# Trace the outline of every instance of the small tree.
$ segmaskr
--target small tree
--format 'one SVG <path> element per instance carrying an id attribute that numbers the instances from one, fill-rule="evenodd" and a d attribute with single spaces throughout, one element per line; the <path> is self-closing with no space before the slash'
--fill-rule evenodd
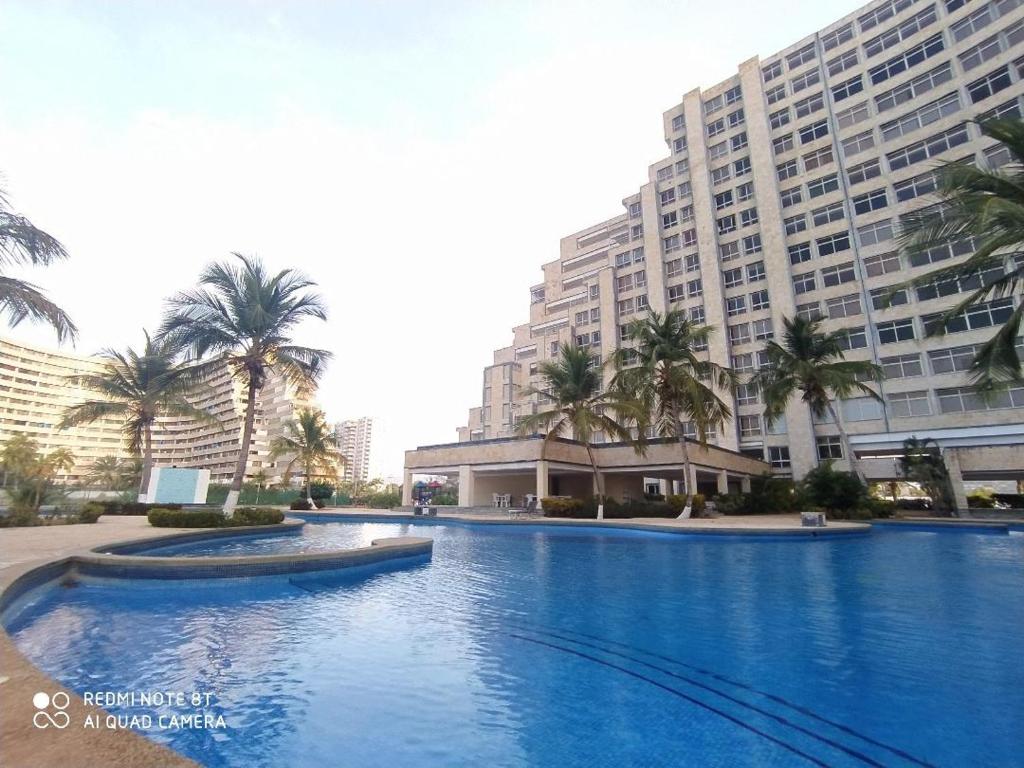
<path id="1" fill-rule="evenodd" d="M 332 428 L 328 425 L 322 411 L 305 409 L 299 412 L 297 420 L 288 424 L 284 434 L 273 439 L 270 445 L 270 459 L 274 460 L 285 455 L 293 456 L 286 467 L 285 474 L 289 475 L 296 466 L 301 467 L 305 475 L 306 496 L 311 505 L 315 502 L 312 491 L 314 475 L 321 478 L 336 478 L 339 465 L 343 460 L 338 450 L 338 440 Z"/>
<path id="2" fill-rule="evenodd" d="M 802 481 L 809 502 L 824 509 L 832 515 L 842 518 L 849 517 L 852 512 L 864 506 L 867 498 L 867 488 L 856 474 L 836 471 L 830 462 L 825 462 L 807 473 Z"/>
<path id="3" fill-rule="evenodd" d="M 58 494 L 56 479 L 59 473 L 72 469 L 75 459 L 69 448 L 59 448 L 47 454 L 42 453 L 35 441 L 24 435 L 15 435 L 6 442 L 0 452 L 0 457 L 5 469 L 6 483 L 14 512 L 35 516 L 42 505 Z"/>
<path id="4" fill-rule="evenodd" d="M 920 439 L 913 437 L 906 439 L 903 444 L 903 452 L 900 458 L 900 465 L 903 476 L 909 481 L 917 483 L 926 494 L 931 498 L 933 509 L 947 511 L 955 507 L 954 495 L 949 475 L 937 443 L 931 438 Z"/>

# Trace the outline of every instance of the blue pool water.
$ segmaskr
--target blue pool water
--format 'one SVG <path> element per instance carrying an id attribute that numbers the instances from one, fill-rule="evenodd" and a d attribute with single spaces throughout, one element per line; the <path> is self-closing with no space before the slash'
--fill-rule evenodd
<path id="1" fill-rule="evenodd" d="M 1024 535 L 886 530 L 848 539 L 748 540 L 529 526 L 524 529 L 436 522 L 410 525 L 391 522 L 309 524 L 301 535 L 189 546 L 218 555 L 235 546 L 258 552 L 359 545 L 384 536 L 415 533 L 435 539 L 433 559 L 395 571 L 210 583 L 90 582 L 48 590 L 8 621 L 18 646 L 37 664 L 73 690 L 198 690 L 212 693 L 227 729 L 146 732 L 206 766 L 902 766 L 1024 766 L 1024 668 L 1019 657 L 1024 625 Z"/>

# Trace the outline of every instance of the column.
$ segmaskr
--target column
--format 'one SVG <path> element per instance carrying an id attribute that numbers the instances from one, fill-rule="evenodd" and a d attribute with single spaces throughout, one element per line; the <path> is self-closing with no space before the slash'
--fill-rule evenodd
<path id="1" fill-rule="evenodd" d="M 536 465 L 536 493 L 538 498 L 538 502 L 549 495 L 549 468 L 548 461 L 544 460 L 539 460 Z"/>
<path id="2" fill-rule="evenodd" d="M 410 469 L 406 468 L 404 470 L 402 492 L 402 506 L 411 506 L 413 502 L 412 490 L 413 480 L 413 474 Z"/>
<path id="3" fill-rule="evenodd" d="M 716 477 L 718 494 L 724 495 L 729 493 L 728 476 L 726 471 L 724 470 L 718 472 Z"/>
<path id="4" fill-rule="evenodd" d="M 742 476 L 740 481 L 741 483 L 741 492 L 748 494 L 751 492 L 751 478 L 748 476 Z"/>
<path id="5" fill-rule="evenodd" d="M 459 486 L 458 507 L 469 507 L 473 506 L 474 492 L 474 476 L 470 465 L 461 465 L 459 468 Z"/>
<path id="6" fill-rule="evenodd" d="M 967 510 L 968 504 L 962 476 L 958 453 L 953 449 L 946 449 L 942 454 L 947 470 L 957 510 Z"/>

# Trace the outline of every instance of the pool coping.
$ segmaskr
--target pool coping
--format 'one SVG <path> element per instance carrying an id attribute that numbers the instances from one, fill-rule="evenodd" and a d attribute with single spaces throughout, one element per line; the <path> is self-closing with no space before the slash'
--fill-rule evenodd
<path id="1" fill-rule="evenodd" d="M 196 529 L 102 544 L 88 549 L 73 549 L 64 554 L 14 564 L 0 572 L 0 615 L 28 591 L 52 582 L 81 575 L 95 575 L 118 578 L 188 579 L 193 578 L 244 578 L 356 567 L 394 560 L 398 562 L 423 559 L 431 554 L 433 539 L 416 537 L 391 537 L 372 540 L 371 546 L 330 552 L 204 558 L 140 556 L 104 553 L 96 550 L 131 548 L 156 542 L 193 541 L 232 535 L 283 534 L 299 532 L 306 521 L 292 521 L 285 527 L 249 526 L 227 529 Z M 198 764 L 181 754 L 134 731 L 81 727 L 88 716 L 103 722 L 109 713 L 100 707 L 86 704 L 79 696 L 39 669 L 18 649 L 4 626 L 0 623 L 0 706 L 5 716 L 0 727 L 0 751 L 5 765 L 28 768 L 40 765 L 109 765 L 121 768 L 196 768 Z M 32 695 L 37 692 L 65 692 L 70 700 L 65 710 L 73 726 L 67 729 L 34 727 Z"/>

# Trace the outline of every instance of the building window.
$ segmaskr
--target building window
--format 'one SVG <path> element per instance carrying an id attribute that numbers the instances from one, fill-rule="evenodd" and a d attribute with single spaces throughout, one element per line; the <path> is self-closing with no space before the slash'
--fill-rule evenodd
<path id="1" fill-rule="evenodd" d="M 914 0 L 890 0 L 890 1 L 873 9 L 869 12 L 857 18 L 858 19 L 862 33 L 871 29 L 909 7 L 913 4 Z"/>
<path id="2" fill-rule="evenodd" d="M 883 310 L 894 306 L 898 306 L 907 304 L 909 299 L 908 292 L 904 289 L 894 291 L 890 286 L 871 289 L 870 293 L 872 308 L 876 310 Z"/>
<path id="3" fill-rule="evenodd" d="M 747 147 L 748 145 L 748 140 L 746 132 L 742 132 L 730 138 L 730 145 L 731 151 L 735 152 Z"/>
<path id="4" fill-rule="evenodd" d="M 967 90 L 972 102 L 977 103 L 1009 87 L 1011 83 L 1010 75 L 1008 66 L 1004 66 L 997 69 L 980 79 L 968 84 Z"/>
<path id="5" fill-rule="evenodd" d="M 816 289 L 815 272 L 810 272 L 792 276 L 795 294 L 802 294 Z"/>
<path id="6" fill-rule="evenodd" d="M 769 115 L 769 123 L 771 129 L 778 129 L 790 123 L 790 115 L 788 107 L 787 107 L 774 112 Z"/>
<path id="7" fill-rule="evenodd" d="M 937 181 L 936 174 L 932 170 L 903 181 L 893 184 L 897 202 L 905 202 L 930 193 L 936 190 L 937 186 Z"/>
<path id="8" fill-rule="evenodd" d="M 665 271 L 667 277 L 672 277 L 681 274 L 683 270 L 681 257 L 669 261 L 665 263 Z"/>
<path id="9" fill-rule="evenodd" d="M 746 269 L 747 275 L 747 281 L 751 283 L 767 279 L 766 276 L 764 261 L 759 261 L 747 265 Z"/>
<path id="10" fill-rule="evenodd" d="M 925 41 L 869 70 L 869 74 L 872 84 L 876 85 L 889 79 L 919 64 L 944 50 L 944 44 L 942 34 L 937 34 Z M 965 63 L 965 69 L 970 69 Z M 965 57 L 961 56 L 962 62 Z"/>
<path id="11" fill-rule="evenodd" d="M 745 175 L 751 172 L 752 168 L 749 156 L 738 160 L 734 161 L 733 166 L 734 174 L 737 178 Z"/>
<path id="12" fill-rule="evenodd" d="M 750 339 L 750 331 L 749 324 L 745 323 L 728 325 L 728 338 L 731 344 L 740 344 L 749 343 Z"/>
<path id="13" fill-rule="evenodd" d="M 681 250 L 681 240 L 680 235 L 676 234 L 663 239 L 663 247 L 666 254 Z"/>
<path id="14" fill-rule="evenodd" d="M 770 105 L 777 103 L 786 97 L 787 93 L 785 84 L 784 83 L 767 90 L 766 93 L 767 103 Z"/>
<path id="15" fill-rule="evenodd" d="M 667 294 L 669 302 L 675 302 L 682 301 L 685 297 L 684 285 L 678 285 L 670 286 L 667 290 Z"/>
<path id="16" fill-rule="evenodd" d="M 940 133 L 886 155 L 891 170 L 897 170 L 935 156 L 952 148 L 965 143 L 970 139 L 965 123 Z"/>
<path id="17" fill-rule="evenodd" d="M 818 93 L 796 102 L 794 106 L 796 117 L 799 119 L 812 114 L 824 108 L 824 102 L 823 93 Z"/>
<path id="18" fill-rule="evenodd" d="M 855 166 L 851 166 L 847 172 L 850 185 L 858 184 L 881 175 L 880 161 L 876 158 Z"/>
<path id="19" fill-rule="evenodd" d="M 870 113 L 866 102 L 862 102 L 835 114 L 837 124 L 840 129 L 845 129 L 864 121 L 870 117 Z"/>
<path id="20" fill-rule="evenodd" d="M 662 216 L 662 229 L 669 229 L 678 225 L 678 216 L 677 212 L 673 211 Z"/>
<path id="21" fill-rule="evenodd" d="M 794 235 L 807 230 L 806 214 L 800 214 L 784 219 L 784 227 L 786 235 Z"/>
<path id="22" fill-rule="evenodd" d="M 841 411 L 844 419 L 851 422 L 881 419 L 883 415 L 883 404 L 874 398 L 865 396 L 847 399 L 840 402 Z"/>
<path id="23" fill-rule="evenodd" d="M 768 446 L 769 462 L 772 468 L 780 470 L 789 470 L 791 466 L 790 452 L 788 446 Z"/>
<path id="24" fill-rule="evenodd" d="M 868 277 L 876 277 L 887 274 L 901 271 L 901 261 L 898 253 L 892 252 L 868 257 L 864 259 L 865 272 Z"/>
<path id="25" fill-rule="evenodd" d="M 960 108 L 959 94 L 954 92 L 923 106 L 897 119 L 882 124 L 880 128 L 883 141 L 888 141 L 902 137 L 952 114 L 956 113 Z"/>
<path id="26" fill-rule="evenodd" d="M 733 204 L 733 190 L 726 190 L 726 191 L 719 193 L 714 196 L 714 199 L 716 210 L 721 210 Z"/>
<path id="27" fill-rule="evenodd" d="M 749 384 L 741 384 L 737 386 L 736 393 L 737 405 L 742 406 L 750 406 L 757 405 L 759 401 L 759 393 L 756 386 Z"/>
<path id="28" fill-rule="evenodd" d="M 954 333 L 980 329 L 1002 324 L 1007 321 L 1013 312 L 1013 299 L 1008 297 L 972 306 L 944 322 L 944 313 L 937 313 L 921 316 L 926 335 L 933 335 L 944 327 L 947 333 Z"/>
<path id="29" fill-rule="evenodd" d="M 731 214 L 717 219 L 717 228 L 719 236 L 736 230 L 736 218 L 734 214 Z"/>
<path id="30" fill-rule="evenodd" d="M 886 379 L 897 379 L 914 377 L 923 375 L 920 353 L 905 354 L 881 358 L 880 363 Z"/>
<path id="31" fill-rule="evenodd" d="M 727 316 L 735 316 L 746 313 L 747 309 L 745 296 L 739 295 L 741 296 L 730 297 L 726 299 Z"/>
<path id="32" fill-rule="evenodd" d="M 708 155 L 710 160 L 715 160 L 720 159 L 728 154 L 728 144 L 725 140 L 709 148 Z"/>
<path id="33" fill-rule="evenodd" d="M 810 321 L 822 319 L 823 315 L 820 306 L 820 302 L 815 301 L 796 305 L 796 315 Z"/>
<path id="34" fill-rule="evenodd" d="M 921 97 L 922 95 L 951 80 L 952 76 L 951 64 L 946 62 L 931 70 L 914 78 L 908 82 L 900 85 L 875 97 L 876 108 L 880 114 L 899 105 Z"/>
<path id="35" fill-rule="evenodd" d="M 860 244 L 866 247 L 891 240 L 894 236 L 892 221 L 888 219 L 877 222 L 859 227 L 858 226 L 857 232 Z"/>
<path id="36" fill-rule="evenodd" d="M 834 77 L 842 72 L 855 67 L 858 63 L 858 55 L 856 47 L 828 61 L 827 66 L 827 70 L 830 77 Z"/>
<path id="37" fill-rule="evenodd" d="M 906 319 L 890 321 L 878 323 L 876 327 L 880 344 L 888 344 L 915 339 L 914 325 L 912 317 Z"/>
<path id="38" fill-rule="evenodd" d="M 673 117 L 671 123 L 671 127 L 673 131 L 679 131 L 683 129 L 685 125 L 685 119 L 684 115 L 678 115 Z"/>
<path id="39" fill-rule="evenodd" d="M 702 280 L 699 278 L 687 282 L 687 294 L 689 298 L 694 298 L 702 295 Z"/>
<path id="40" fill-rule="evenodd" d="M 796 68 L 807 62 L 816 59 L 814 47 L 814 43 L 812 42 L 786 57 L 787 66 L 791 70 Z"/>
<path id="41" fill-rule="evenodd" d="M 820 82 L 820 73 L 818 69 L 814 68 L 805 73 L 805 74 L 793 79 L 791 83 L 792 92 L 794 95 Z"/>
<path id="42" fill-rule="evenodd" d="M 724 93 L 724 101 L 726 106 L 736 103 L 742 99 L 742 92 L 741 88 L 738 84 Z"/>
<path id="43" fill-rule="evenodd" d="M 692 272 L 699 271 L 700 265 L 699 254 L 695 253 L 685 255 L 685 268 L 686 272 Z"/>
<path id="44" fill-rule="evenodd" d="M 838 190 L 839 187 L 837 174 L 831 174 L 808 183 L 807 186 L 809 197 L 813 199 Z"/>
<path id="45" fill-rule="evenodd" d="M 935 390 L 939 403 L 940 413 L 950 413 L 1019 408 L 1024 407 L 1024 386 L 1016 385 L 998 391 L 987 398 L 977 393 L 976 389 L 969 387 L 963 387 Z"/>
<path id="46" fill-rule="evenodd" d="M 671 165 L 661 168 L 656 171 L 656 180 L 660 182 L 673 178 L 674 174 L 674 170 Z"/>
<path id="47" fill-rule="evenodd" d="M 756 291 L 750 294 L 751 308 L 753 310 L 762 310 L 770 308 L 769 297 L 769 292 L 765 289 L 762 290 Z"/>
<path id="48" fill-rule="evenodd" d="M 869 58 L 892 48 L 911 37 L 915 34 L 936 21 L 935 5 L 932 5 L 909 19 L 879 35 L 868 40 L 863 44 L 865 55 Z"/>
<path id="49" fill-rule="evenodd" d="M 727 115 L 727 120 L 729 128 L 735 128 L 744 123 L 745 119 L 744 112 L 741 108 Z"/>
<path id="50" fill-rule="evenodd" d="M 790 178 L 796 177 L 799 173 L 797 161 L 794 159 L 781 164 L 777 165 L 777 176 L 780 181 L 784 181 Z"/>
<path id="51" fill-rule="evenodd" d="M 837 339 L 841 348 L 845 350 L 859 349 L 867 347 L 867 339 L 864 326 L 843 329 L 842 335 Z"/>
<path id="52" fill-rule="evenodd" d="M 853 95 L 860 93 L 864 88 L 862 75 L 858 75 L 852 78 L 832 87 L 831 91 L 834 103 L 838 103 Z"/>
<path id="53" fill-rule="evenodd" d="M 745 255 L 751 255 L 761 252 L 762 248 L 761 234 L 748 235 L 742 239 L 743 251 Z"/>
<path id="54" fill-rule="evenodd" d="M 756 320 L 752 322 L 753 332 L 755 341 L 759 341 L 768 340 L 773 338 L 773 324 L 769 317 L 764 319 Z"/>
<path id="55" fill-rule="evenodd" d="M 858 294 L 849 294 L 849 295 L 831 298 L 826 300 L 825 304 L 827 313 L 830 319 L 838 319 L 855 316 L 862 314 L 862 310 L 860 298 Z"/>
<path id="56" fill-rule="evenodd" d="M 843 452 L 840 438 L 837 436 L 820 436 L 816 438 L 817 453 L 820 461 L 843 459 Z"/>
<path id="57" fill-rule="evenodd" d="M 885 188 L 880 188 L 857 196 L 853 198 L 854 209 L 857 215 L 862 215 L 886 207 L 888 204 Z"/>
<path id="58" fill-rule="evenodd" d="M 760 417 L 756 415 L 740 415 L 738 421 L 739 421 L 740 435 L 741 439 L 757 437 L 761 435 L 761 430 Z"/>
<path id="59" fill-rule="evenodd" d="M 833 162 L 834 158 L 831 146 L 827 146 L 815 151 L 804 156 L 804 165 L 805 171 L 809 172 L 825 166 Z"/>
<path id="60" fill-rule="evenodd" d="M 734 268 L 736 269 L 725 270 L 723 273 L 724 286 L 727 288 L 736 287 L 743 284 L 742 268 Z"/>
<path id="61" fill-rule="evenodd" d="M 783 207 L 789 207 L 798 204 L 802 201 L 801 187 L 795 187 L 787 190 L 783 190 L 780 194 L 781 203 Z"/>
<path id="62" fill-rule="evenodd" d="M 827 120 L 821 120 L 804 127 L 798 131 L 800 137 L 801 143 L 805 144 L 812 142 L 829 134 L 828 124 Z"/>
<path id="63" fill-rule="evenodd" d="M 737 373 L 749 373 L 754 371 L 753 356 L 751 353 L 744 353 L 742 354 L 733 355 L 731 359 L 733 370 Z"/>
<path id="64" fill-rule="evenodd" d="M 822 269 L 823 285 L 828 286 L 837 285 L 854 279 L 852 262 L 830 267 Z M 820 256 L 825 256 L 840 252 L 849 248 L 849 236 L 846 232 L 818 239 L 816 245 Z M 836 276 L 836 280 L 832 282 L 832 276 Z"/>
<path id="65" fill-rule="evenodd" d="M 719 248 L 721 261 L 726 262 L 740 257 L 740 248 L 738 240 L 726 243 L 722 243 Z"/>
<path id="66" fill-rule="evenodd" d="M 890 393 L 887 398 L 889 411 L 892 417 L 900 418 L 932 415 L 927 390 L 898 393 Z"/>
<path id="67" fill-rule="evenodd" d="M 836 202 L 812 211 L 812 219 L 815 226 L 823 226 L 845 219 L 845 213 L 844 206 L 842 202 Z"/>
<path id="68" fill-rule="evenodd" d="M 691 323 L 698 325 L 702 325 L 705 321 L 705 310 L 703 305 L 697 305 L 689 308 L 689 318 Z"/>
<path id="69" fill-rule="evenodd" d="M 741 202 L 746 201 L 752 198 L 754 194 L 753 186 L 753 182 L 747 182 L 736 187 L 737 202 Z"/>
<path id="70" fill-rule="evenodd" d="M 793 138 L 792 134 L 787 134 L 784 136 L 773 139 L 773 150 L 776 155 L 784 153 L 793 149 Z"/>
<path id="71" fill-rule="evenodd" d="M 726 128 L 725 122 L 725 118 L 720 118 L 707 125 L 707 137 L 713 137 L 725 132 Z"/>
<path id="72" fill-rule="evenodd" d="M 662 206 L 671 205 L 676 201 L 676 191 L 674 187 L 660 193 L 660 201 Z"/>
<path id="73" fill-rule="evenodd" d="M 928 352 L 929 363 L 933 374 L 937 375 L 965 371 L 969 370 L 976 356 L 980 349 L 980 345 L 965 345 Z"/>
<path id="74" fill-rule="evenodd" d="M 758 216 L 756 208 L 750 208 L 740 212 L 740 216 L 741 226 L 746 227 L 758 223 Z"/>
<path id="75" fill-rule="evenodd" d="M 764 82 L 768 82 L 782 75 L 783 69 L 783 65 L 781 60 L 778 60 L 763 67 L 762 72 Z"/>
<path id="76" fill-rule="evenodd" d="M 789 246 L 788 251 L 791 264 L 795 265 L 809 261 L 812 257 L 810 242 L 806 242 Z"/>
<path id="77" fill-rule="evenodd" d="M 874 147 L 874 136 L 873 131 L 869 130 L 844 140 L 842 144 L 844 156 L 848 158 Z"/>
<path id="78" fill-rule="evenodd" d="M 731 171 L 730 166 L 726 165 L 719 168 L 713 169 L 711 173 L 712 183 L 717 184 L 725 181 L 731 178 Z"/>

